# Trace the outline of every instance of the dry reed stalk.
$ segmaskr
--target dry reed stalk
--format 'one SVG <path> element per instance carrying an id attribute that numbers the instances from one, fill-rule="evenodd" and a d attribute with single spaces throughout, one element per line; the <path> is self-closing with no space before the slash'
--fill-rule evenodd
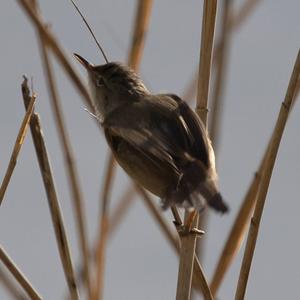
<path id="1" fill-rule="evenodd" d="M 57 195 L 53 176 L 44 139 L 39 116 L 37 113 L 33 113 L 30 124 L 30 128 L 37 157 L 47 197 L 56 239 L 61 261 L 68 286 L 72 299 L 78 299 L 78 293 L 73 268 L 70 250 L 67 237 L 59 202 Z M 32 97 L 29 90 L 26 77 L 25 76 L 22 85 L 22 91 L 25 108 L 27 108 Z"/>
<path id="2" fill-rule="evenodd" d="M 60 63 L 62 67 L 82 96 L 86 104 L 91 111 L 93 111 L 92 100 L 91 102 L 90 94 L 72 66 L 67 58 L 67 57 L 56 39 L 42 19 L 39 13 L 35 11 L 34 7 L 26 0 L 16 0 L 19 4 L 24 10 L 27 15 L 32 22 L 36 29 L 44 38 L 47 45 L 52 51 L 55 56 Z"/>
<path id="3" fill-rule="evenodd" d="M 46 77 L 46 83 L 47 83 L 50 101 L 56 124 L 56 128 L 64 155 L 66 169 L 68 176 L 68 180 L 75 217 L 75 225 L 76 223 L 80 251 L 83 262 L 84 278 L 84 282 L 88 292 L 89 298 L 91 298 L 91 286 L 89 266 L 88 243 L 87 239 L 86 218 L 81 188 L 80 188 L 78 172 L 75 163 L 75 159 L 64 121 L 63 113 L 61 107 L 52 67 L 50 63 L 45 41 L 43 36 L 40 33 L 39 38 L 40 38 L 39 42 L 43 65 Z"/>
<path id="4" fill-rule="evenodd" d="M 2 267 L 0 267 L 0 284 L 1 282 L 3 286 L 11 297 L 12 299 L 19 300 L 27 300 L 27 298 L 19 289 L 7 274 L 2 269 Z"/>
<path id="5" fill-rule="evenodd" d="M 24 141 L 28 127 L 34 108 L 36 98 L 35 96 L 30 99 L 30 102 L 28 108 L 21 124 L 13 149 L 9 163 L 2 183 L 0 189 L 0 205 L 1 205 L 8 185 L 17 162 L 18 155 L 20 151 Z"/>
<path id="6" fill-rule="evenodd" d="M 173 232 L 166 221 L 160 209 L 158 209 L 153 200 L 150 196 L 144 189 L 137 185 L 136 186 L 137 191 L 141 196 L 144 201 L 150 212 L 162 230 L 162 231 L 173 248 L 178 255 L 180 254 L 180 241 L 177 237 Z M 207 282 L 203 271 L 199 261 L 195 254 L 194 260 L 193 275 L 192 279 L 193 287 L 204 294 L 209 294 L 209 287 Z M 179 215 L 179 221 L 181 222 Z"/>
<path id="7" fill-rule="evenodd" d="M 180 242 L 177 237 L 167 223 L 160 209 L 155 206 L 153 198 L 141 188 L 137 187 L 137 191 L 141 196 L 149 210 L 154 219 L 155 219 L 162 230 L 163 234 L 165 235 L 167 239 L 170 243 L 172 247 L 176 252 L 179 256 L 180 251 L 180 247 L 179 242 Z M 200 265 L 199 261 L 195 255 L 194 263 L 193 276 L 193 287 L 200 292 L 204 290 L 204 289 L 208 289 L 208 283 L 201 278 L 205 278 L 204 274 Z M 82 267 L 80 267 L 77 272 L 79 275 L 77 277 L 81 278 L 82 271 Z M 111 222 L 109 222 L 108 226 L 108 230 L 110 230 L 110 226 Z M 178 216 L 179 220 L 178 223 L 181 224 L 180 216 Z M 131 187 L 135 186 L 134 183 Z"/>
<path id="8" fill-rule="evenodd" d="M 133 202 L 135 195 L 136 195 L 134 186 L 135 185 L 131 184 L 127 186 L 127 187 L 121 198 L 120 198 L 116 207 L 112 213 L 111 213 L 108 231 L 108 234 L 111 238 L 122 220 Z"/>
<path id="9" fill-rule="evenodd" d="M 106 176 L 104 183 L 101 196 L 101 201 L 102 205 L 101 206 L 100 219 L 98 231 L 99 236 L 98 237 L 96 248 L 96 275 L 95 286 L 93 290 L 93 294 L 91 299 L 98 300 L 103 299 L 104 275 L 105 263 L 105 253 L 108 234 L 109 221 L 108 212 L 108 203 L 110 196 L 110 192 L 114 175 L 115 169 L 115 165 L 113 162 L 114 159 L 110 152 L 109 154 L 109 160 L 107 161 Z"/>
<path id="10" fill-rule="evenodd" d="M 1 246 L 0 247 L 0 259 L 7 268 L 19 283 L 23 288 L 30 298 L 30 299 L 35 300 L 42 300 L 42 298 L 38 293 L 33 287 L 25 276 L 19 269 Z"/>
<path id="11" fill-rule="evenodd" d="M 254 9 L 261 0 L 245 0 L 239 11 L 235 14 L 233 18 L 231 18 L 229 22 L 229 26 L 232 28 L 240 28 L 240 26 L 248 17 L 253 11 Z"/>
<path id="12" fill-rule="evenodd" d="M 132 34 L 131 49 L 128 58 L 128 65 L 132 67 L 136 72 L 138 72 L 140 65 L 145 42 L 146 34 L 148 30 L 150 19 L 152 7 L 152 0 L 148 0 L 144 1 L 138 1 L 138 5 L 137 10 L 135 22 L 133 36 Z"/>
<path id="13" fill-rule="evenodd" d="M 211 64 L 213 44 L 215 24 L 217 5 L 217 0 L 204 0 L 203 10 L 202 29 L 201 37 L 200 60 L 199 66 L 198 85 L 198 92 L 197 97 L 196 112 L 206 126 L 207 123 L 207 108 L 209 85 L 211 68 Z M 180 260 L 178 276 L 176 300 L 190 300 L 192 276 L 194 261 L 194 257 L 196 242 L 196 235 L 192 234 L 190 234 L 181 237 L 181 241 Z M 213 299 L 208 286 L 207 289 L 203 290 L 203 295 L 205 299 Z M 189 213 L 185 212 L 185 223 L 189 218 Z M 206 287 L 207 283 L 205 277 L 203 277 L 204 284 Z M 199 218 L 197 213 L 196 222 L 197 226 Z"/>
<path id="14" fill-rule="evenodd" d="M 250 216 L 255 204 L 263 170 L 264 166 L 268 153 L 272 140 L 270 138 L 262 160 L 257 170 L 245 196 L 241 206 L 233 224 L 220 256 L 213 275 L 210 287 L 213 294 L 215 296 L 225 276 L 225 275 L 238 252 L 244 239 L 245 233 L 250 220 Z M 298 80 L 298 84 L 292 104 L 290 109 L 291 111 L 298 97 L 300 84 L 299 85 L 300 80 Z M 271 137 L 274 135 L 274 127 L 273 133 Z"/>
<path id="15" fill-rule="evenodd" d="M 210 137 L 212 142 L 216 158 L 218 151 L 219 131 L 219 126 L 221 117 L 222 105 L 223 100 L 222 93 L 225 81 L 224 74 L 225 76 L 226 70 L 228 53 L 229 33 L 229 22 L 230 16 L 231 0 L 223 0 L 223 6 L 221 20 L 221 32 L 219 40 L 217 44 L 218 46 L 218 55 L 214 57 L 215 61 L 213 60 L 215 67 L 215 78 L 212 90 L 211 102 L 210 125 L 210 131 L 209 129 Z M 209 216 L 209 211 L 205 211 L 201 218 L 199 222 L 199 226 L 204 229 L 207 227 Z M 197 252 L 200 259 L 203 259 L 204 255 L 204 240 L 200 239 L 197 242 Z"/>
<path id="16" fill-rule="evenodd" d="M 258 171 L 255 175 L 253 180 L 248 190 L 235 220 L 233 224 L 230 232 L 221 254 L 213 275 L 212 281 L 210 287 L 213 295 L 216 296 L 218 290 L 230 265 L 233 261 L 237 254 L 244 239 L 244 235 L 248 226 L 251 213 L 255 204 L 257 194 L 259 187 L 261 176 L 261 172 L 265 159 L 263 159 L 261 163 Z M 268 151 L 268 147 L 265 153 L 265 158 Z"/>
<path id="17" fill-rule="evenodd" d="M 235 300 L 240 300 L 244 299 L 250 270 L 255 248 L 261 219 L 266 198 L 278 150 L 288 117 L 291 105 L 295 95 L 300 73 L 300 50 L 299 50 L 285 97 L 284 101 L 281 106 L 272 139 L 262 173 L 262 176 L 260 186 L 254 211 L 251 221 L 247 239 L 246 246 L 241 267 L 237 288 L 235 296 Z"/>
<path id="18" fill-rule="evenodd" d="M 134 185 L 137 191 L 141 196 L 141 197 L 149 210 L 154 219 L 156 220 L 162 231 L 165 235 L 170 244 L 175 251 L 178 252 L 180 247 L 179 245 L 179 241 L 176 234 L 175 233 L 169 226 L 159 208 L 155 205 L 153 200 L 150 196 L 143 188 L 138 185 Z"/>
<path id="19" fill-rule="evenodd" d="M 234 31 L 240 28 L 245 22 L 249 16 L 253 11 L 255 7 L 261 0 L 246 0 L 243 4 L 239 11 L 236 13 L 231 15 L 229 20 L 228 21 L 228 34 L 230 34 Z M 197 88 L 198 76 L 198 70 L 196 70 L 194 75 L 193 75 L 191 80 L 187 86 L 184 90 L 182 94 L 184 100 L 188 101 L 192 100 L 195 94 Z M 214 67 L 216 61 L 218 61 L 218 59 L 220 44 L 217 42 L 214 49 L 213 54 L 213 65 Z"/>
<path id="20" fill-rule="evenodd" d="M 147 0 L 145 1 L 139 1 L 137 9 L 133 35 L 130 52 L 128 58 L 128 65 L 132 68 L 137 72 L 139 67 L 140 62 L 142 57 L 144 46 L 145 37 L 149 23 L 152 5 L 152 0 Z M 93 299 L 96 300 L 100 297 L 102 298 L 103 283 L 104 261 L 104 254 L 106 241 L 107 229 L 107 220 L 103 220 L 101 219 L 99 227 L 98 239 L 96 253 L 96 278 Z M 106 187 L 104 192 L 102 201 L 107 198 L 113 181 L 113 170 L 115 163 L 114 157 L 110 151 L 109 162 L 106 173 L 105 177 Z M 103 237 L 101 233 L 104 233 L 104 227 L 105 229 L 105 237 Z M 103 219 L 107 219 L 106 215 Z"/>
<path id="21" fill-rule="evenodd" d="M 224 88 L 226 69 L 227 65 L 229 37 L 229 24 L 231 9 L 232 0 L 224 0 L 222 12 L 221 23 L 221 31 L 220 38 L 218 42 L 219 48 L 218 56 L 216 57 L 215 66 L 215 76 L 214 85 L 212 90 L 211 105 L 212 110 L 210 116 L 210 137 L 216 154 L 218 148 L 219 134 L 219 127 L 221 116 L 223 98 L 222 93 Z"/>

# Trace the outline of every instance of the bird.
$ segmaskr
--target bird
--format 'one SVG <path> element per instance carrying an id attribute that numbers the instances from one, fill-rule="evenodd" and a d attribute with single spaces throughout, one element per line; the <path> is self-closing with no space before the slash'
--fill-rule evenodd
<path id="1" fill-rule="evenodd" d="M 93 114 L 101 124 L 104 130 L 106 140 L 117 162 L 136 183 L 160 198 L 163 210 L 175 206 L 202 212 L 207 205 L 214 210 L 223 214 L 228 211 L 228 206 L 223 199 L 219 190 L 214 151 L 206 128 L 196 113 L 178 96 L 174 94 L 152 94 L 137 74 L 129 67 L 117 62 L 110 62 L 100 65 L 94 65 L 78 54 L 74 53 L 75 57 L 88 73 L 88 80 L 92 98 Z"/>

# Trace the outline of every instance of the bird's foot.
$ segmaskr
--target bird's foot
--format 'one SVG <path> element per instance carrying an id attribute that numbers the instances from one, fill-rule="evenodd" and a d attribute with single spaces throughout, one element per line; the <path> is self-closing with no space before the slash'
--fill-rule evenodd
<path id="1" fill-rule="evenodd" d="M 191 228 L 189 225 L 185 225 L 181 223 L 179 224 L 175 221 L 173 221 L 174 225 L 175 225 L 178 232 L 180 236 L 187 236 L 191 234 L 195 234 L 198 238 L 199 237 L 205 234 L 205 231 L 199 229 L 195 227 Z"/>

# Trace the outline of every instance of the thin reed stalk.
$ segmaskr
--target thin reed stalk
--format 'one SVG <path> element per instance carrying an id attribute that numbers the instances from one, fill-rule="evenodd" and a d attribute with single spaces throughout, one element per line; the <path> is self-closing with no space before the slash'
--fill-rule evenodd
<path id="1" fill-rule="evenodd" d="M 134 186 L 135 185 L 131 184 L 126 187 L 126 188 L 118 202 L 118 203 L 114 210 L 111 214 L 110 219 L 108 231 L 108 234 L 111 238 L 123 219 L 131 205 L 136 195 Z"/>
<path id="2" fill-rule="evenodd" d="M 211 67 L 211 62 L 213 45 L 215 24 L 217 5 L 217 1 L 213 0 L 214 1 L 204 0 L 203 10 L 202 29 L 201 37 L 200 60 L 199 66 L 198 85 L 198 92 L 197 97 L 196 112 L 206 126 L 207 123 L 207 107 L 209 86 Z M 180 260 L 178 276 L 176 300 L 190 300 L 193 267 L 194 263 L 194 256 L 196 244 L 196 235 L 190 234 L 181 237 L 181 241 Z M 205 299 L 213 299 L 209 287 L 202 292 Z M 185 224 L 189 217 L 189 213 L 185 212 Z M 198 226 L 198 214 L 195 222 Z M 205 281 L 207 285 L 205 277 L 201 279 Z"/>
<path id="3" fill-rule="evenodd" d="M 11 178 L 12 174 L 17 163 L 17 159 L 25 138 L 30 120 L 34 109 L 34 106 L 36 98 L 35 96 L 31 98 L 31 99 L 24 117 L 15 142 L 9 163 L 2 183 L 0 189 L 0 205 L 1 205 L 7 188 Z"/>
<path id="4" fill-rule="evenodd" d="M 137 190 L 149 211 L 154 218 L 155 219 L 162 230 L 173 249 L 178 252 L 180 246 L 179 245 L 179 241 L 174 231 L 169 226 L 161 212 L 161 210 L 155 205 L 153 200 L 150 196 L 143 188 L 138 185 L 135 185 L 136 190 Z"/>
<path id="5" fill-rule="evenodd" d="M 6 290 L 9 295 L 10 295 L 11 299 L 18 300 L 27 300 L 27 297 L 23 294 L 25 293 L 21 292 L 14 282 L 12 280 L 0 266 L 0 282 Z"/>
<path id="6" fill-rule="evenodd" d="M 246 21 L 253 11 L 256 6 L 261 0 L 245 0 L 238 12 L 234 14 L 231 14 L 228 21 L 228 33 L 229 35 L 233 32 L 241 28 L 241 27 Z M 191 101 L 194 97 L 197 90 L 198 74 L 198 70 L 196 70 L 187 86 L 185 88 L 182 94 L 183 99 L 187 101 Z M 213 65 L 213 67 L 218 60 L 218 56 L 220 51 L 220 45 L 217 41 L 213 52 L 213 62 L 212 60 Z"/>
<path id="7" fill-rule="evenodd" d="M 217 44 L 218 46 L 218 55 L 215 56 L 213 61 L 215 68 L 215 79 L 213 83 L 211 102 L 210 124 L 209 129 L 210 136 L 216 157 L 218 152 L 219 133 L 221 118 L 221 113 L 223 105 L 223 90 L 225 83 L 225 77 L 227 62 L 228 53 L 229 33 L 229 26 L 230 12 L 231 0 L 224 0 L 223 5 L 221 19 L 221 32 L 219 40 Z M 208 210 L 203 213 L 199 222 L 199 226 L 204 229 L 206 229 L 208 222 L 210 212 Z M 203 259 L 204 255 L 204 240 L 200 239 L 197 242 L 197 252 L 200 259 Z"/>
<path id="8" fill-rule="evenodd" d="M 113 164 L 113 160 L 114 160 L 113 156 L 109 152 L 109 160 L 107 161 L 106 176 L 101 196 L 101 204 L 102 202 L 101 208 L 100 219 L 98 231 L 99 234 L 98 239 L 98 243 L 96 246 L 96 277 L 95 286 L 93 290 L 93 300 L 99 300 L 103 299 L 104 276 L 105 264 L 105 253 L 108 234 L 109 223 L 108 208 L 108 204 L 110 197 L 110 192 L 114 175 L 115 169 L 115 164 Z"/>
<path id="9" fill-rule="evenodd" d="M 160 209 L 155 205 L 153 200 L 151 196 L 144 189 L 137 185 L 136 186 L 137 191 L 142 197 L 142 201 L 143 199 L 146 206 L 147 206 L 151 214 L 157 222 L 172 247 L 179 256 L 180 253 L 180 241 L 177 237 L 173 232 L 167 223 Z M 193 287 L 204 294 L 209 294 L 209 287 L 203 271 L 199 261 L 195 254 L 194 260 L 193 275 L 192 279 Z M 179 216 L 174 219 L 180 218 Z"/>
<path id="10" fill-rule="evenodd" d="M 29 281 L 16 265 L 13 261 L 8 255 L 2 247 L 1 245 L 0 248 L 0 259 L 7 268 L 22 287 L 29 297 L 33 300 L 42 300 L 42 298 L 34 288 Z"/>
<path id="11" fill-rule="evenodd" d="M 261 1 L 262 0 L 245 0 L 238 12 L 234 15 L 234 17 L 230 19 L 229 24 L 230 27 L 233 28 L 240 28 L 241 24 L 248 18 L 256 7 Z"/>
<path id="12" fill-rule="evenodd" d="M 212 91 L 211 103 L 210 126 L 210 131 L 209 129 L 210 136 L 214 149 L 215 153 L 217 153 L 219 138 L 220 131 L 221 113 L 223 105 L 223 92 L 226 80 L 225 75 L 227 70 L 228 52 L 230 38 L 229 35 L 229 23 L 231 10 L 231 6 L 232 0 L 224 0 L 223 5 L 221 20 L 221 31 L 220 38 L 218 42 L 219 48 L 218 56 L 216 57 L 215 66 L 215 78 Z"/>
<path id="13" fill-rule="evenodd" d="M 284 101 L 281 106 L 274 132 L 262 174 L 261 182 L 258 194 L 253 216 L 251 220 L 250 226 L 247 239 L 246 246 L 240 271 L 239 279 L 235 296 L 235 300 L 240 300 L 244 299 L 250 270 L 254 253 L 261 219 L 266 198 L 278 150 L 288 117 L 291 105 L 295 95 L 300 72 L 300 51 L 299 49 L 297 57 L 287 90 Z"/>
<path id="14" fill-rule="evenodd" d="M 61 261 L 67 283 L 72 299 L 79 299 L 76 281 L 75 279 L 69 244 L 67 237 L 59 201 L 57 195 L 52 171 L 44 139 L 39 116 L 37 113 L 33 113 L 30 124 L 30 127 L 34 145 L 46 193 L 56 239 Z M 22 85 L 22 91 L 25 108 L 27 108 L 30 102 L 31 96 L 26 77 L 25 76 Z"/>

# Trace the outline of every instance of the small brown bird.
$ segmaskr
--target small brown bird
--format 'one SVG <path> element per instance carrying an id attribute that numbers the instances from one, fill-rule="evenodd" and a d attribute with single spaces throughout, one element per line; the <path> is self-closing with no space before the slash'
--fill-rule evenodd
<path id="1" fill-rule="evenodd" d="M 78 54 L 74 54 L 77 60 L 84 66 L 88 73 L 94 108 L 94 114 L 103 126 L 107 141 L 117 161 L 132 179 L 149 191 L 160 197 L 164 208 L 174 205 L 187 208 L 192 207 L 199 211 L 203 209 L 206 203 L 217 211 L 224 213 L 229 209 L 224 202 L 218 189 L 214 152 L 206 130 L 198 116 L 192 111 L 186 103 L 177 96 L 172 94 L 162 94 L 154 95 L 149 92 L 141 80 L 133 70 L 121 64 L 112 62 L 102 65 L 94 66 Z"/>

